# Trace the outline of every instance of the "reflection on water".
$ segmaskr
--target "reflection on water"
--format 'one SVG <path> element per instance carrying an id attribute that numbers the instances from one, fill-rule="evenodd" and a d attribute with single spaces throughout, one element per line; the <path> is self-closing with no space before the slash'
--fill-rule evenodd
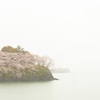
<path id="1" fill-rule="evenodd" d="M 66 74 L 64 73 L 60 74 L 56 73 L 55 75 L 54 73 L 54 77 L 61 79 L 59 80 L 44 82 L 20 82 L 14 83 L 16 82 L 8 83 L 0 83 L 0 100 L 100 100 L 100 73 L 70 73 Z"/>

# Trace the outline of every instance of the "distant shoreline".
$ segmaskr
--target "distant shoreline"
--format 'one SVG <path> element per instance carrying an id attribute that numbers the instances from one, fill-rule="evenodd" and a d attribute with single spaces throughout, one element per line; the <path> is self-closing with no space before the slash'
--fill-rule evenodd
<path id="1" fill-rule="evenodd" d="M 54 68 L 54 69 L 50 71 L 53 73 L 70 73 L 70 70 L 67 68 Z"/>

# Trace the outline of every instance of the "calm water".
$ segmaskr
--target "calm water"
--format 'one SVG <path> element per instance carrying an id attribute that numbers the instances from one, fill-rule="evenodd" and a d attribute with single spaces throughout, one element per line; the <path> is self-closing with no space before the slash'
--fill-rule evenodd
<path id="1" fill-rule="evenodd" d="M 0 100 L 100 100 L 100 73 L 71 73 L 67 74 L 54 74 L 55 77 L 61 79 L 58 81 L 40 82 L 21 82 L 13 83 L 15 82 L 9 83 L 0 83 Z"/>

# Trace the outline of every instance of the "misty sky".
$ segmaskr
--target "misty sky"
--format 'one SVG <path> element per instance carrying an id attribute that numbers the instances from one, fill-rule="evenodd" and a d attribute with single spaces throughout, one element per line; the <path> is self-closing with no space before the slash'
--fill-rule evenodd
<path id="1" fill-rule="evenodd" d="M 43 55 L 47 55 L 53 59 L 54 59 L 55 63 L 55 67 L 63 67 L 68 68 L 72 71 L 99 71 L 100 73 L 100 1 L 98 0 L 46 0 L 1 0 L 0 3 L 0 49 L 4 46 L 5 46 L 9 45 L 15 47 L 18 45 L 20 45 L 27 50 L 33 54 Z"/>

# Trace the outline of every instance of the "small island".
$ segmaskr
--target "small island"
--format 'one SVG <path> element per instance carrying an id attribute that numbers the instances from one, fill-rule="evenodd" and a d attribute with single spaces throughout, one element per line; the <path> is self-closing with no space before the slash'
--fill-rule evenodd
<path id="1" fill-rule="evenodd" d="M 16 48 L 14 48 L 10 46 L 6 46 L 2 48 L 0 52 L 0 82 L 9 82 L 16 81 L 14 82 L 19 81 L 43 81 L 56 80 L 56 77 L 55 79 L 49 69 L 49 67 L 53 65 L 53 61 L 48 57 L 44 56 L 46 57 L 41 57 L 37 55 L 30 54 L 29 52 L 24 50 L 24 49 L 19 46 Z"/>

